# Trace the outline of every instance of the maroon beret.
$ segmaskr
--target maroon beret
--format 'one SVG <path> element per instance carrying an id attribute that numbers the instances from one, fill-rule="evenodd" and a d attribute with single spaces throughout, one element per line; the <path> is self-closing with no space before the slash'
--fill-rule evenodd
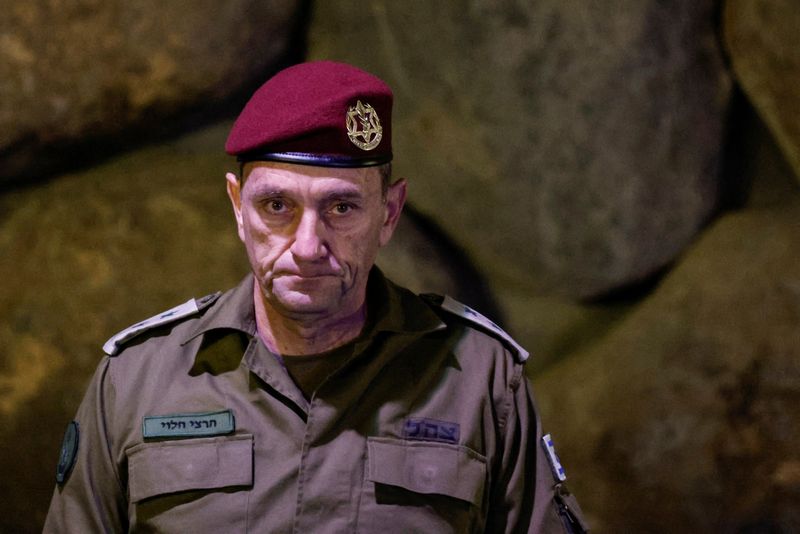
<path id="1" fill-rule="evenodd" d="M 235 122 L 225 145 L 226 152 L 237 157 L 238 161 L 278 161 L 332 167 L 358 167 L 378 165 L 391 161 L 391 114 L 393 95 L 388 85 L 377 77 L 350 65 L 328 61 L 316 61 L 294 65 L 276 74 L 255 92 Z"/>

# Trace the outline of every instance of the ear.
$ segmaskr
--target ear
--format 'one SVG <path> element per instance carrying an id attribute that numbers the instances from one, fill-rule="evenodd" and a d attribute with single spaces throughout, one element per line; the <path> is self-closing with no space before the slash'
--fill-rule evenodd
<path id="1" fill-rule="evenodd" d="M 232 205 L 237 226 L 238 235 L 243 242 L 244 240 L 244 233 L 241 206 L 241 183 L 235 174 L 229 172 L 225 175 L 227 184 L 226 186 L 228 195 Z"/>
<path id="2" fill-rule="evenodd" d="M 381 247 L 387 244 L 391 238 L 399 220 L 406 199 L 407 191 L 407 184 L 405 179 L 401 179 L 390 185 L 387 191 L 384 207 L 385 211 L 385 219 L 380 231 L 379 242 Z"/>

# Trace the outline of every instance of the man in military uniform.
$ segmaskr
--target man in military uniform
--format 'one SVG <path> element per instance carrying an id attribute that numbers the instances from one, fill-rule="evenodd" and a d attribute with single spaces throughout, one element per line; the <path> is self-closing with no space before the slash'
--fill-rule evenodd
<path id="1" fill-rule="evenodd" d="M 374 265 L 377 252 L 392 236 L 406 197 L 406 182 L 390 180 L 392 93 L 384 81 L 351 66 L 329 61 L 296 65 L 277 74 L 255 93 L 232 128 L 225 150 L 239 159 L 239 174 L 227 174 L 227 190 L 252 271 L 234 290 L 190 301 L 133 326 L 112 337 L 74 421 L 68 427 L 57 469 L 57 483 L 44 531 L 49 532 L 300 532 L 304 533 L 379 532 L 582 532 L 585 528 L 575 502 L 563 486 L 564 475 L 549 436 L 543 436 L 522 365 L 528 354 L 492 322 L 448 297 L 418 296 L 389 282 Z"/>

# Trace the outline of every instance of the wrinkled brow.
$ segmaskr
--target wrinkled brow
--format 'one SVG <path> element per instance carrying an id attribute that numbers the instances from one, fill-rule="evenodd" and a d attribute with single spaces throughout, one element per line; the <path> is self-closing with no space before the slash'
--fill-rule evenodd
<path id="1" fill-rule="evenodd" d="M 288 194 L 287 190 L 270 186 L 254 186 L 248 189 L 248 195 L 252 197 L 264 198 L 273 197 L 284 197 Z"/>
<path id="2" fill-rule="evenodd" d="M 320 196 L 316 198 L 320 203 L 324 203 L 336 200 L 341 200 L 356 201 L 364 198 L 364 193 L 359 189 L 355 187 L 336 187 L 329 190 L 321 191 Z M 262 185 L 255 185 L 250 188 L 248 195 L 255 198 L 295 198 L 298 194 L 290 189 L 272 186 L 268 184 Z"/>
<path id="3" fill-rule="evenodd" d="M 321 202 L 328 202 L 336 200 L 345 200 L 354 201 L 361 200 L 364 196 L 361 190 L 349 188 L 338 188 L 325 192 L 320 198 Z"/>

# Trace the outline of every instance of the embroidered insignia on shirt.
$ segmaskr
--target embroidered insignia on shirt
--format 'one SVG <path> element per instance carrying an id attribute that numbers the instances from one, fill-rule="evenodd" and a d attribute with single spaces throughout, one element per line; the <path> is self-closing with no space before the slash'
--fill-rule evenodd
<path id="1" fill-rule="evenodd" d="M 512 348 L 517 357 L 520 362 L 525 362 L 529 357 L 529 352 L 520 345 L 506 332 L 496 324 L 478 312 L 466 305 L 459 302 L 448 296 L 441 297 L 429 294 L 419 295 L 429 302 L 437 303 L 442 309 L 461 317 L 498 336 Z"/>
<path id="2" fill-rule="evenodd" d="M 114 356 L 118 354 L 127 342 L 143 333 L 156 327 L 168 324 L 193 314 L 200 312 L 215 302 L 222 292 L 218 292 L 199 299 L 192 299 L 171 309 L 156 315 L 133 325 L 112 336 L 103 346 L 104 352 L 110 356 Z"/>
<path id="3" fill-rule="evenodd" d="M 79 443 L 79 424 L 75 421 L 71 421 L 67 427 L 62 443 L 56 473 L 56 480 L 57 484 L 62 485 L 67 479 L 75 463 L 78 451 Z"/>
<path id="4" fill-rule="evenodd" d="M 413 439 L 439 441 L 456 444 L 459 442 L 460 434 L 460 425 L 456 423 L 424 418 L 410 418 L 405 421 L 403 429 L 403 437 L 406 439 Z"/>
<path id="5" fill-rule="evenodd" d="M 382 138 L 382 127 L 376 111 L 370 104 L 363 104 L 359 99 L 355 106 L 350 106 L 346 114 L 346 126 L 349 138 L 352 143 L 363 150 L 368 151 L 377 147 Z"/>
<path id="6" fill-rule="evenodd" d="M 559 483 L 563 482 L 567 479 L 565 471 L 555 450 L 550 433 L 541 438 L 542 445 L 544 449 L 554 477 Z"/>
<path id="7" fill-rule="evenodd" d="M 230 409 L 216 412 L 191 413 L 151 416 L 144 416 L 142 428 L 144 438 L 163 438 L 200 437 L 230 434 L 235 431 L 235 419 L 232 411 Z"/>

